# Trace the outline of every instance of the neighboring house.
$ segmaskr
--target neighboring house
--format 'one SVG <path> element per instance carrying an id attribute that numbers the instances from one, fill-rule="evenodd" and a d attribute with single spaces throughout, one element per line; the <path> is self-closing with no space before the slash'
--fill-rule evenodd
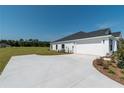
<path id="1" fill-rule="evenodd" d="M 11 46 L 5 43 L 0 43 L 0 48 L 7 47 L 11 47 Z"/>
<path id="2" fill-rule="evenodd" d="M 50 49 L 52 50 L 59 51 L 63 51 L 71 53 L 80 54 L 85 54 L 96 55 L 105 56 L 105 55 L 113 53 L 115 51 L 117 51 L 118 41 L 121 37 L 122 39 L 121 32 L 111 32 L 111 29 L 109 28 L 105 28 L 107 29 L 101 29 L 96 31 L 90 32 L 78 32 L 76 33 L 65 37 L 52 42 L 51 41 Z"/>

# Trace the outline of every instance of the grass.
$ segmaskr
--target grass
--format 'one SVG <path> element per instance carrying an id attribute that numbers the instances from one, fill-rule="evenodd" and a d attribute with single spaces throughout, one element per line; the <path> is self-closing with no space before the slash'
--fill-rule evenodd
<path id="1" fill-rule="evenodd" d="M 12 56 L 21 55 L 33 54 L 46 55 L 57 55 L 62 54 L 64 53 L 60 53 L 53 51 L 49 51 L 49 48 L 47 47 L 12 47 L 8 48 L 0 48 L 0 73 L 1 73 L 7 64 L 9 60 Z"/>

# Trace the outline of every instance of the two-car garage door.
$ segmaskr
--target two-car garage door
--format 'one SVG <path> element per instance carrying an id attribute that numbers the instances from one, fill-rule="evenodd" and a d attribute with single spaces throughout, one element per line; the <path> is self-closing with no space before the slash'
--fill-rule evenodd
<path id="1" fill-rule="evenodd" d="M 97 55 L 103 55 L 103 45 L 102 47 L 101 43 L 97 43 L 95 44 L 77 44 L 75 48 L 76 48 L 76 51 L 74 51 L 78 54 L 84 54 Z"/>

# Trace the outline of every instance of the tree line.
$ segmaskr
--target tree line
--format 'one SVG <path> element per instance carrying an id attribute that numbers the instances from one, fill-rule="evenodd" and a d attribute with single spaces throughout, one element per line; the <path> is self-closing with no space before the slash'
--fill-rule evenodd
<path id="1" fill-rule="evenodd" d="M 19 40 L 0 40 L 0 45 L 2 43 L 7 44 L 13 47 L 49 47 L 50 46 L 50 42 L 46 41 L 40 41 L 37 39 L 29 39 L 23 40 L 25 39 L 21 39 Z"/>

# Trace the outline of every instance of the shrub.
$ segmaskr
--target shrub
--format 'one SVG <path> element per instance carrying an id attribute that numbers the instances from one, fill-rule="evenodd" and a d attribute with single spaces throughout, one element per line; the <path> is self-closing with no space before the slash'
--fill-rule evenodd
<path id="1" fill-rule="evenodd" d="M 124 69 L 123 70 L 122 68 L 121 73 L 124 74 Z"/>
<path id="2" fill-rule="evenodd" d="M 107 61 L 108 65 L 112 65 L 112 61 Z"/>
<path id="3" fill-rule="evenodd" d="M 108 61 L 104 61 L 103 64 L 103 69 L 108 69 L 109 67 L 109 62 Z"/>
<path id="4" fill-rule="evenodd" d="M 124 76 L 123 76 L 119 78 L 122 80 L 124 80 Z"/>
<path id="5" fill-rule="evenodd" d="M 111 56 L 111 62 L 114 63 L 115 63 L 116 58 L 115 53 Z"/>
<path id="6" fill-rule="evenodd" d="M 119 68 L 123 68 L 124 66 L 123 65 L 124 63 L 122 61 L 124 61 L 124 40 L 122 39 L 120 39 L 118 43 L 119 44 L 117 52 L 116 51 L 113 55 L 114 58 L 117 62 L 117 64 Z M 121 61 L 121 62 L 119 61 L 120 59 Z"/>
<path id="7" fill-rule="evenodd" d="M 124 60 L 124 50 L 123 49 L 119 49 L 116 54 L 117 58 L 117 60 Z"/>
<path id="8" fill-rule="evenodd" d="M 58 50 L 59 53 L 65 53 L 65 50 Z"/>
<path id="9" fill-rule="evenodd" d="M 111 63 L 112 67 L 116 68 L 117 66 L 117 64 L 113 63 L 112 64 Z"/>
<path id="10" fill-rule="evenodd" d="M 112 74 L 116 74 L 115 73 L 113 69 L 109 69 L 108 73 Z"/>
<path id="11" fill-rule="evenodd" d="M 117 65 L 120 69 L 124 69 L 124 61 L 119 61 Z"/>

